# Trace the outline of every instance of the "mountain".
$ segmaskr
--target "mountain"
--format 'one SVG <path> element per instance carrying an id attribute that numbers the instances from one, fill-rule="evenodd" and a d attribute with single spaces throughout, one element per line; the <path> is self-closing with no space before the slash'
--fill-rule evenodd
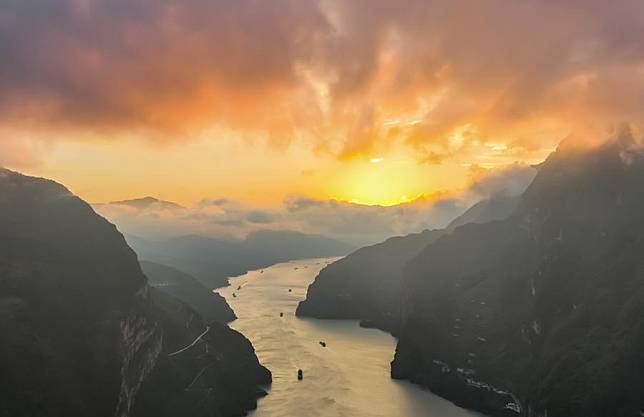
<path id="1" fill-rule="evenodd" d="M 189 306 L 193 309 L 208 323 L 213 322 L 226 323 L 236 319 L 234 313 L 223 297 L 201 284 L 197 279 L 174 268 L 168 266 L 147 261 L 141 261 L 140 264 L 142 269 L 148 280 L 149 285 L 176 298 Z"/>
<path id="2" fill-rule="evenodd" d="M 355 247 L 347 243 L 324 236 L 312 234 L 307 234 L 299 232 L 286 230 L 259 230 L 249 234 L 242 244 L 247 250 L 262 254 L 271 260 L 272 263 L 282 262 L 292 260 L 346 255 L 356 249 Z"/>
<path id="3" fill-rule="evenodd" d="M 168 201 L 160 200 L 153 197 L 148 196 L 146 197 L 126 200 L 114 201 L 106 204 L 113 205 L 126 206 L 141 210 L 153 208 L 158 209 L 184 209 L 184 207 L 176 203 Z"/>
<path id="4" fill-rule="evenodd" d="M 377 327 L 396 334 L 401 324 L 400 310 L 401 286 L 404 266 L 425 247 L 461 225 L 472 222 L 481 223 L 506 217 L 515 209 L 519 197 L 513 196 L 499 195 L 476 204 L 455 220 L 445 230 L 426 230 L 420 233 L 399 237 L 394 237 L 378 244 L 362 248 L 324 268 L 309 287 L 306 299 L 299 304 L 296 315 L 327 319 L 360 319 L 363 326 Z"/>
<path id="5" fill-rule="evenodd" d="M 248 251 L 235 241 L 228 241 L 196 235 L 189 235 L 164 239 L 147 239 L 126 234 L 127 243 L 136 251 L 140 259 L 170 266 L 197 278 L 202 284 L 211 289 L 228 285 L 228 277 L 242 274 L 248 270 L 257 268 L 267 265 L 270 260 L 259 253 Z"/>
<path id="6" fill-rule="evenodd" d="M 259 386 L 270 382 L 270 373 L 260 365 L 249 342 L 240 334 L 219 323 L 205 324 L 198 314 L 179 301 L 149 286 L 134 253 L 114 226 L 96 214 L 91 207 L 57 183 L 0 169 L 0 334 L 0 385 L 2 389 L 1 416 L 117 416 L 227 416 L 240 415 L 255 407 L 257 397 L 263 394 Z"/>
<path id="7" fill-rule="evenodd" d="M 259 386 L 271 383 L 271 373 L 259 364 L 251 344 L 243 335 L 225 326 L 214 322 L 207 325 L 200 316 L 183 303 L 156 288 L 150 288 L 150 297 L 153 305 L 148 314 L 162 325 L 164 344 L 155 364 L 142 384 L 133 406 L 132 416 L 153 417 L 162 416 L 166 417 L 187 416 L 205 417 L 216 416 L 244 416 L 247 410 L 256 409 L 256 399 L 266 394 Z"/>
<path id="8" fill-rule="evenodd" d="M 134 236 L 126 236 L 127 241 L 141 259 L 170 266 L 193 276 L 211 289 L 228 285 L 228 277 L 240 275 L 250 270 L 266 267 L 273 264 L 290 260 L 343 255 L 351 251 L 353 247 L 343 242 L 322 236 L 306 234 L 292 231 L 266 231 L 252 232 L 245 240 L 226 240 L 194 235 L 183 236 L 160 240 L 143 238 Z"/>
<path id="9" fill-rule="evenodd" d="M 504 219 L 510 216 L 516 209 L 520 200 L 520 195 L 510 195 L 501 193 L 490 198 L 484 199 L 475 204 L 464 213 L 449 223 L 446 229 L 450 232 L 459 227 L 469 223 L 477 223 L 481 224 Z"/>
<path id="10" fill-rule="evenodd" d="M 394 332 L 399 325 L 399 299 L 401 278 L 404 265 L 425 246 L 445 233 L 441 230 L 427 230 L 417 234 L 391 238 L 379 244 L 362 248 L 324 268 L 307 290 L 307 298 L 298 304 L 296 315 L 325 319 L 354 319 L 363 320 L 365 325 L 380 327 Z"/>
<path id="11" fill-rule="evenodd" d="M 442 237 L 424 249 L 409 262 L 405 270 L 403 305 L 405 324 L 401 332 L 391 370 L 393 377 L 409 379 L 462 406 L 475 409 L 492 416 L 547 416 L 552 417 L 635 416 L 644 414 L 644 232 L 644 156 L 627 141 L 612 141 L 600 147 L 583 150 L 564 144 L 546 160 L 511 216 L 504 220 L 481 224 L 467 224 Z"/>

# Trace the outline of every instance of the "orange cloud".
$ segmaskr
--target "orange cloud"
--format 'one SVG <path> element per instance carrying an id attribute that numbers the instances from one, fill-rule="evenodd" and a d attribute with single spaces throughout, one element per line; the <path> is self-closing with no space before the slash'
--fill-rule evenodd
<path id="1" fill-rule="evenodd" d="M 86 129 L 115 131 L 139 128 L 158 133 L 176 134 L 222 121 L 238 129 L 261 129 L 279 133 L 291 130 L 288 103 L 286 97 L 297 85 L 295 63 L 306 57 L 311 39 L 325 22 L 314 4 L 286 0 L 277 2 L 235 1 L 143 2 L 91 0 L 79 1 L 53 1 L 13 2 L 0 8 L 0 48 L 3 58 L 0 68 L 0 103 L 5 123 L 16 125 L 45 125 L 68 129 Z"/>
<path id="2" fill-rule="evenodd" d="M 314 148 L 346 158 L 359 157 L 406 145 L 418 150 L 419 160 L 493 164 L 540 158 L 562 138 L 579 129 L 597 130 L 602 137 L 607 127 L 624 121 L 644 125 L 644 6 L 640 0 L 601 1 L 593 0 L 508 2 L 500 0 L 485 1 L 413 0 L 394 2 L 387 0 L 324 1 L 310 0 L 179 0 L 39 0 L 4 4 L 0 10 L 0 126 L 29 131 L 54 128 L 68 132 L 129 132 L 157 140 L 186 140 L 205 127 L 222 124 L 237 131 L 267 136 L 280 146 L 294 139 L 309 141 Z M 506 145 L 491 150 L 489 143 Z"/>

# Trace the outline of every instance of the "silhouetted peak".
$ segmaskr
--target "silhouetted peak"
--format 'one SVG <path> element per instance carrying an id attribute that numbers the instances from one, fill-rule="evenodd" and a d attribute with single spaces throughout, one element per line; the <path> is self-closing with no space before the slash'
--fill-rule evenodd
<path id="1" fill-rule="evenodd" d="M 115 201 L 110 202 L 109 204 L 114 205 L 122 205 L 131 207 L 139 209 L 145 209 L 155 207 L 159 208 L 178 209 L 183 209 L 184 207 L 176 203 L 169 201 L 162 200 L 149 196 L 140 198 L 130 199 Z"/>
<path id="2" fill-rule="evenodd" d="M 64 186 L 54 181 L 44 178 L 28 176 L 5 168 L 0 168 L 0 185 L 5 191 L 3 196 L 5 199 L 10 198 L 16 198 L 19 196 L 26 197 L 28 196 L 41 198 L 50 197 L 59 197 L 64 196 L 73 198 L 73 194 Z"/>

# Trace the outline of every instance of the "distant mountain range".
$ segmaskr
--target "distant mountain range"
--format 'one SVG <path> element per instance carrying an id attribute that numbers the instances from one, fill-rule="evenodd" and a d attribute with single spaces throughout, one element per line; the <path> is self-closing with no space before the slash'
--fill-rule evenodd
<path id="1" fill-rule="evenodd" d="M 542 164 L 532 184 L 516 202 L 483 202 L 455 221 L 449 229 L 396 238 L 356 252 L 322 270 L 297 312 L 302 315 L 338 318 L 359 318 L 398 334 L 399 340 L 391 370 L 393 377 L 411 380 L 462 406 L 493 416 L 561 417 L 644 416 L 644 210 L 644 154 L 626 137 L 592 149 L 583 149 L 564 143 Z M 488 217 L 487 212 L 503 215 Z"/>
<path id="2" fill-rule="evenodd" d="M 356 248 L 340 241 L 322 236 L 291 231 L 269 230 L 252 232 L 245 240 L 224 240 L 195 235 L 190 235 L 164 239 L 149 239 L 126 235 L 127 242 L 137 253 L 141 259 L 169 266 L 194 276 L 210 289 L 228 285 L 228 277 L 240 275 L 250 270 L 266 267 L 273 264 L 290 260 L 345 255 Z"/>
<path id="3" fill-rule="evenodd" d="M 190 416 L 194 417 L 240 415 L 256 406 L 256 399 L 265 393 L 258 386 L 271 382 L 270 372 L 259 364 L 249 341 L 223 324 L 205 321 L 192 309 L 177 299 L 148 285 L 134 253 L 114 226 L 96 214 L 91 207 L 57 183 L 0 169 L 0 335 L 0 379 L 2 388 L 0 414 L 13 417 L 52 416 Z"/>

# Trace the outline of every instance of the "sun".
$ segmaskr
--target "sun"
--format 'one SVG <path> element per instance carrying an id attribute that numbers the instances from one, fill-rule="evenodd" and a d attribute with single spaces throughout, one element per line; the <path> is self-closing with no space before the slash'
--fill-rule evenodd
<path id="1" fill-rule="evenodd" d="M 389 206 L 405 203 L 413 200 L 423 195 L 424 193 L 415 164 L 408 164 L 380 156 L 375 156 L 366 160 L 353 163 L 341 176 L 340 186 L 336 191 L 334 198 L 359 204 Z"/>

